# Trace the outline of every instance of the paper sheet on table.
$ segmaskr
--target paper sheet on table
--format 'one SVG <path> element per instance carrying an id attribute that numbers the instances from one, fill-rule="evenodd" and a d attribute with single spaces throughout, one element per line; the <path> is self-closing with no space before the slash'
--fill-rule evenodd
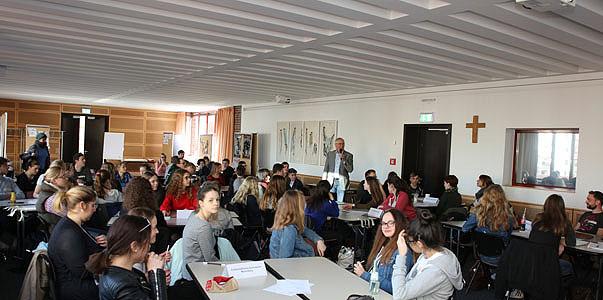
<path id="1" fill-rule="evenodd" d="M 266 291 L 282 295 L 293 296 L 297 294 L 311 294 L 311 286 L 314 285 L 307 280 L 296 280 L 287 279 L 283 280 L 277 280 L 277 283 L 269 287 L 264 289 Z"/>
<path id="2" fill-rule="evenodd" d="M 179 219 L 188 219 L 189 217 L 193 212 L 193 210 L 177 210 L 177 213 L 176 218 Z"/>

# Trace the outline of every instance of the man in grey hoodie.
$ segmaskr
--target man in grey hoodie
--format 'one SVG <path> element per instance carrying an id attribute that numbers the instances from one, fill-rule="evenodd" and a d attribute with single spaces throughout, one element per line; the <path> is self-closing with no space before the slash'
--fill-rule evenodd
<path id="1" fill-rule="evenodd" d="M 395 300 L 419 299 L 424 300 L 446 300 L 452 295 L 455 289 L 459 290 L 463 288 L 463 279 L 460 265 L 455 255 L 449 250 L 440 246 L 442 238 L 439 224 L 433 215 L 426 211 L 421 211 L 417 218 L 409 226 L 408 235 L 405 230 L 400 233 L 397 243 L 399 252 L 394 265 L 392 278 L 393 296 Z M 406 268 L 405 257 L 408 250 L 407 243 L 415 253 L 422 253 L 410 271 Z"/>

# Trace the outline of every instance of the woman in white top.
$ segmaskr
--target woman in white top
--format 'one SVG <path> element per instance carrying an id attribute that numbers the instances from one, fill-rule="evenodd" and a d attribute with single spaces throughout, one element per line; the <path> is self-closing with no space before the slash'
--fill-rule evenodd
<path id="1" fill-rule="evenodd" d="M 404 230 L 399 234 L 397 242 L 398 251 L 392 277 L 393 297 L 396 300 L 418 299 L 425 300 L 446 300 L 453 294 L 455 289 L 459 290 L 463 288 L 463 280 L 460 265 L 455 255 L 448 249 L 441 247 L 442 240 L 441 226 L 436 217 L 426 210 L 419 210 L 417 218 L 411 222 L 408 231 Z M 414 253 L 420 253 L 419 258 L 409 271 L 406 264 L 406 256 L 409 245 Z"/>
<path id="2" fill-rule="evenodd" d="M 97 195 L 97 204 L 105 204 L 107 211 L 109 217 L 113 216 L 121 210 L 123 199 L 122 193 L 117 190 L 112 188 L 112 182 L 113 176 L 106 170 L 99 170 L 95 176 L 94 185 L 94 189 Z"/>

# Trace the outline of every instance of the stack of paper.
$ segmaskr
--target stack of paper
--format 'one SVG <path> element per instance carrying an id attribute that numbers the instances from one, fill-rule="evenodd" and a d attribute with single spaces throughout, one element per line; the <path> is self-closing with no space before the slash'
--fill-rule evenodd
<path id="1" fill-rule="evenodd" d="M 266 291 L 278 294 L 290 296 L 294 296 L 297 294 L 311 294 L 311 286 L 314 285 L 307 280 L 297 280 L 286 279 L 282 280 L 277 280 L 276 284 L 264 289 Z"/>

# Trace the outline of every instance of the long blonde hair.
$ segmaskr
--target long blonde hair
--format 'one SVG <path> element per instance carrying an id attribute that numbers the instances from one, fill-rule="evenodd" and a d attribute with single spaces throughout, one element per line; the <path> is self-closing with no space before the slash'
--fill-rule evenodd
<path id="1" fill-rule="evenodd" d="M 96 202 L 96 195 L 94 191 L 90 188 L 83 186 L 75 186 L 70 189 L 66 192 L 62 191 L 57 192 L 53 207 L 55 211 L 61 211 L 63 207 L 69 210 L 73 209 L 81 202 L 89 203 L 92 202 Z"/>
<path id="2" fill-rule="evenodd" d="M 504 191 L 500 185 L 496 184 L 487 187 L 476 209 L 476 215 L 479 227 L 489 227 L 491 231 L 498 231 L 503 229 L 507 232 L 510 228 L 509 221 L 512 217 L 508 200 L 506 198 Z"/>
<path id="3" fill-rule="evenodd" d="M 233 197 L 232 203 L 246 204 L 246 199 L 248 195 L 254 196 L 257 200 L 259 197 L 259 193 L 258 182 L 257 177 L 249 176 L 244 179 L 237 192 Z"/>
<path id="4" fill-rule="evenodd" d="M 272 230 L 276 230 L 283 229 L 284 227 L 292 224 L 296 226 L 298 233 L 302 233 L 304 230 L 305 213 L 304 215 L 304 197 L 302 193 L 296 190 L 290 190 L 285 192 L 281 199 L 279 200 L 275 215 L 275 218 Z"/>
<path id="5" fill-rule="evenodd" d="M 286 190 L 286 181 L 284 177 L 279 175 L 274 175 L 271 179 L 267 189 L 264 194 L 259 206 L 261 210 L 266 210 L 270 208 L 274 209 L 276 207 L 279 200 L 282 197 Z"/>

